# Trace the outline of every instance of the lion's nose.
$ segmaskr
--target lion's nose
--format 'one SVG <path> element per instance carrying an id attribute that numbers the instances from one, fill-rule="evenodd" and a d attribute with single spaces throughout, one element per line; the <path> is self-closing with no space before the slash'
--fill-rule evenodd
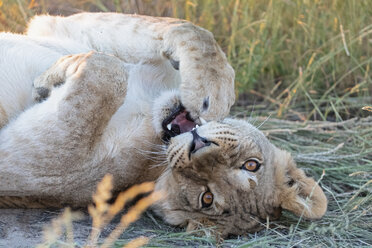
<path id="1" fill-rule="evenodd" d="M 190 155 L 198 150 L 202 148 L 210 145 L 212 143 L 205 138 L 200 136 L 199 136 L 195 129 L 191 131 L 191 132 L 193 136 L 192 145 L 191 143 L 190 150 Z"/>

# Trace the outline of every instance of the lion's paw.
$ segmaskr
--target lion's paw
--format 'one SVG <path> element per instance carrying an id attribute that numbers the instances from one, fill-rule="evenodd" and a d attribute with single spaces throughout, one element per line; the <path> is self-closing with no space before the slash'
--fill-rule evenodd
<path id="1" fill-rule="evenodd" d="M 65 56 L 61 58 L 50 68 L 34 80 L 32 94 L 33 100 L 36 102 L 40 102 L 48 98 L 53 88 L 63 85 L 65 83 L 66 77 L 75 73 L 77 70 L 82 60 L 90 54 L 79 54 L 77 55 L 71 55 Z"/>

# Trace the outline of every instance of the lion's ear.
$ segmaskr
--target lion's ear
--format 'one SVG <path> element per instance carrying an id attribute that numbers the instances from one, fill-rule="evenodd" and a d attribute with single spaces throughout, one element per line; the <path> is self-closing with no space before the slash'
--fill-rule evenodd
<path id="1" fill-rule="evenodd" d="M 325 214 L 327 207 L 327 199 L 323 191 L 320 187 L 314 180 L 315 179 L 306 176 L 303 170 L 297 168 L 295 163 L 288 152 L 277 149 L 275 159 L 275 183 L 277 195 L 276 196 L 279 204 L 282 208 L 292 212 L 298 216 L 302 216 L 309 219 L 319 219 Z"/>

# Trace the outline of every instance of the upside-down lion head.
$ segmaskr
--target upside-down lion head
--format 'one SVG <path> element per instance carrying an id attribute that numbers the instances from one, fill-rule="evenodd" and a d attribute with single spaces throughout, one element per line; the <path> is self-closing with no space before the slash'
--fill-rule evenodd
<path id="1" fill-rule="evenodd" d="M 218 232 L 223 236 L 234 234 L 238 235 L 259 230 L 264 227 L 267 217 L 274 219 L 279 217 L 282 209 L 288 210 L 299 216 L 311 219 L 318 219 L 324 215 L 327 207 L 327 200 L 321 188 L 312 178 L 306 176 L 303 170 L 299 169 L 288 152 L 279 149 L 269 142 L 262 132 L 244 120 L 226 119 L 220 122 L 209 122 L 190 131 L 182 133 L 170 139 L 166 152 L 168 165 L 161 177 L 157 180 L 156 189 L 166 192 L 167 198 L 156 205 L 155 210 L 169 223 L 174 225 L 187 226 L 188 230 L 196 229 L 199 225 L 206 226 L 216 226 Z"/>

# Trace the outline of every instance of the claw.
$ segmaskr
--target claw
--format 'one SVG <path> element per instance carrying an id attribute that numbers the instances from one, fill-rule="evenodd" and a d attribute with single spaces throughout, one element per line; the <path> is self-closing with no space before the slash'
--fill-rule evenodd
<path id="1" fill-rule="evenodd" d="M 203 125 L 207 123 L 208 122 L 204 119 L 200 117 L 199 118 L 201 125 Z"/>

